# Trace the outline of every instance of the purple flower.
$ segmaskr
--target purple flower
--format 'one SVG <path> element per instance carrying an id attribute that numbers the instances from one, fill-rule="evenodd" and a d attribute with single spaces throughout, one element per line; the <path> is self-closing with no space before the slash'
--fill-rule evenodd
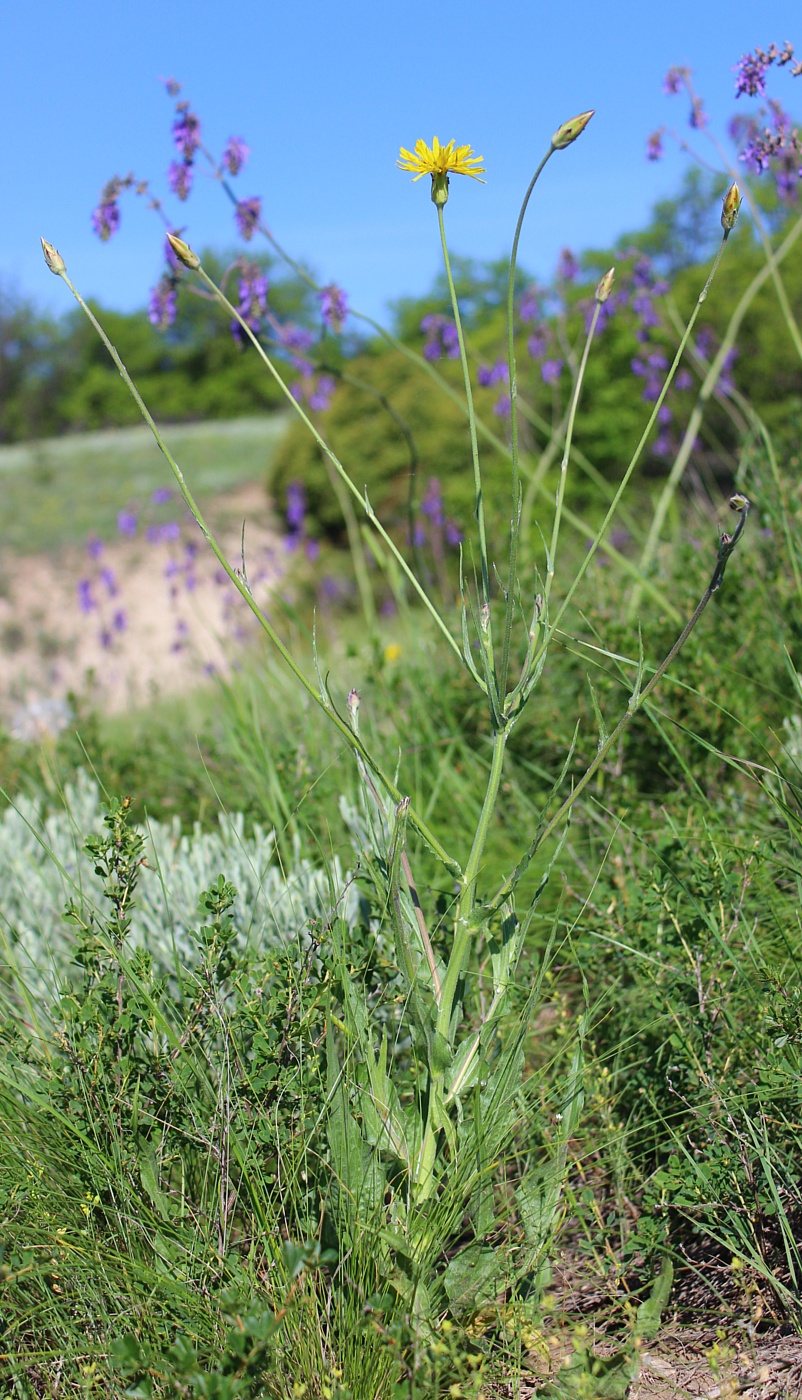
<path id="1" fill-rule="evenodd" d="M 542 332 L 536 332 L 529 337 L 527 341 L 527 348 L 529 353 L 533 359 L 537 359 L 541 357 L 545 351 L 547 346 L 547 336 Z"/>
<path id="2" fill-rule="evenodd" d="M 680 90 L 689 74 L 689 70 L 685 67 L 677 66 L 672 66 L 667 72 L 663 81 L 663 90 L 666 95 L 676 95 Z"/>
<path id="3" fill-rule="evenodd" d="M 648 137 L 647 142 L 646 154 L 649 161 L 655 162 L 661 159 L 664 153 L 663 134 L 663 127 L 654 132 Z"/>
<path id="4" fill-rule="evenodd" d="M 701 98 L 694 96 L 692 100 L 692 106 L 689 121 L 690 126 L 694 129 L 701 130 L 707 125 L 708 119 L 704 109 L 703 103 Z"/>
<path id="5" fill-rule="evenodd" d="M 739 61 L 734 70 L 737 75 L 735 86 L 736 99 L 742 95 L 752 97 L 765 95 L 766 72 L 769 60 L 758 50 L 756 54 L 746 54 Z"/>
<path id="6" fill-rule="evenodd" d="M 181 91 L 181 85 L 174 78 L 170 77 L 171 78 L 159 78 L 159 80 L 164 86 L 169 97 L 176 97 Z"/>
<path id="7" fill-rule="evenodd" d="M 499 417 L 509 417 L 511 412 L 511 396 L 507 393 L 500 393 L 493 406 L 493 414 Z"/>
<path id="8" fill-rule="evenodd" d="M 237 202 L 235 213 L 235 221 L 238 231 L 245 241 L 251 240 L 261 217 L 261 201 L 258 196 Z"/>
<path id="9" fill-rule="evenodd" d="M 477 371 L 477 381 L 480 386 L 487 387 L 502 382 L 507 383 L 509 379 L 509 368 L 505 360 L 497 360 L 493 367 L 480 366 Z"/>
<path id="10" fill-rule="evenodd" d="M 158 505 L 165 504 L 171 500 L 173 495 L 171 488 L 167 487 L 156 488 L 152 493 L 151 497 L 152 503 Z"/>
<path id="11" fill-rule="evenodd" d="M 541 313 L 541 296 L 538 288 L 533 284 L 525 289 L 522 295 L 519 310 L 519 315 L 522 323 L 528 323 L 534 321 Z"/>
<path id="12" fill-rule="evenodd" d="M 462 541 L 462 533 L 454 521 L 447 518 L 445 526 L 445 536 L 447 544 L 451 547 L 457 547 Z"/>
<path id="13" fill-rule="evenodd" d="M 657 414 L 657 422 L 662 426 L 666 426 L 673 421 L 673 414 L 671 408 L 665 403 L 659 407 Z"/>
<path id="14" fill-rule="evenodd" d="M 103 628 L 98 634 L 98 639 L 102 647 L 106 650 L 111 649 L 113 642 L 113 638 L 112 634 L 108 628 Z"/>
<path id="15" fill-rule="evenodd" d="M 557 276 L 560 281 L 567 282 L 573 282 L 577 277 L 580 270 L 579 262 L 573 254 L 571 250 L 567 248 L 563 248 L 560 254 L 557 270 Z"/>
<path id="16" fill-rule="evenodd" d="M 679 391 L 686 391 L 692 387 L 693 383 L 693 378 L 689 371 L 682 367 L 677 373 L 674 382 L 675 389 Z"/>
<path id="17" fill-rule="evenodd" d="M 93 559 L 97 559 L 102 555 L 104 548 L 103 542 L 95 535 L 89 537 L 86 546 L 86 551 L 88 556 Z"/>
<path id="18" fill-rule="evenodd" d="M 306 501 L 305 490 L 302 482 L 297 480 L 289 483 L 286 492 L 286 519 L 292 533 L 299 533 L 303 528 L 306 511 Z"/>
<path id="19" fill-rule="evenodd" d="M 560 359 L 550 359 L 544 361 L 541 367 L 541 376 L 544 383 L 554 385 L 559 379 L 563 368 L 564 362 Z"/>
<path id="20" fill-rule="evenodd" d="M 310 539 L 306 541 L 305 549 L 306 557 L 310 562 L 314 562 L 318 558 L 320 551 L 320 542 L 314 539 Z"/>
<path id="21" fill-rule="evenodd" d="M 245 275 L 240 279 L 238 288 L 239 296 L 238 310 L 242 318 L 255 334 L 259 331 L 262 318 L 267 310 L 268 279 L 257 264 L 245 264 L 244 269 Z M 231 323 L 232 335 L 240 341 L 243 337 L 242 328 L 237 320 Z"/>
<path id="22" fill-rule="evenodd" d="M 103 241 L 108 241 L 119 228 L 120 218 L 119 205 L 115 199 L 102 199 L 92 215 L 92 225 L 94 233 Z"/>
<path id="23" fill-rule="evenodd" d="M 420 507 L 421 512 L 430 518 L 433 524 L 439 527 L 443 526 L 445 522 L 443 507 L 442 489 L 438 478 L 432 477 L 429 482 L 426 494 L 421 502 Z"/>
<path id="24" fill-rule="evenodd" d="M 167 178 L 170 189 L 181 201 L 185 201 L 190 193 L 193 176 L 193 169 L 191 161 L 172 161 L 168 167 Z"/>
<path id="25" fill-rule="evenodd" d="M 172 126 L 172 132 L 175 146 L 186 161 L 191 161 L 200 143 L 200 122 L 196 115 L 190 111 L 188 103 L 180 103 L 177 107 L 177 115 Z"/>
<path id="26" fill-rule="evenodd" d="M 124 610 L 120 609 L 115 612 L 112 620 L 112 624 L 115 631 L 120 632 L 125 631 L 128 626 L 128 620 L 127 615 Z"/>
<path id="27" fill-rule="evenodd" d="M 90 579 L 84 578 L 78 581 L 77 590 L 79 607 L 82 612 L 86 614 L 94 610 L 97 606 L 92 593 L 92 585 Z"/>
<path id="28" fill-rule="evenodd" d="M 221 164 L 222 168 L 232 176 L 236 176 L 245 164 L 251 150 L 240 137 L 230 137 L 224 150 Z"/>
<path id="29" fill-rule="evenodd" d="M 659 457 L 668 457 L 673 450 L 670 436 L 666 431 L 661 431 L 652 446 L 652 450 L 653 454 Z"/>
<path id="30" fill-rule="evenodd" d="M 105 588 L 108 596 L 113 597 L 117 596 L 119 590 L 113 569 L 107 566 L 101 569 L 99 577 Z"/>
<path id="31" fill-rule="evenodd" d="M 329 409 L 331 396 L 336 386 L 336 380 L 330 375 L 323 374 L 318 376 L 308 395 L 308 401 L 310 408 L 317 411 L 324 412 Z"/>
<path id="32" fill-rule="evenodd" d="M 175 322 L 177 311 L 177 293 L 175 283 L 171 274 L 166 273 L 152 290 L 150 297 L 148 311 L 148 317 L 151 323 L 161 331 L 165 331 Z"/>
<path id="33" fill-rule="evenodd" d="M 430 313 L 421 319 L 420 328 L 428 338 L 423 348 L 423 357 L 430 361 L 438 360 L 443 352 L 450 359 L 459 358 L 459 345 L 457 329 L 454 323 L 444 316 L 434 313 Z"/>
<path id="34" fill-rule="evenodd" d="M 348 312 L 348 303 L 346 293 L 334 284 L 330 284 L 322 289 L 318 294 L 321 305 L 321 312 L 324 323 L 335 334 L 341 334 Z"/>
<path id="35" fill-rule="evenodd" d="M 132 537 L 136 534 L 138 521 L 138 516 L 132 511 L 128 510 L 124 510 L 118 513 L 117 520 L 117 527 L 119 534 Z"/>

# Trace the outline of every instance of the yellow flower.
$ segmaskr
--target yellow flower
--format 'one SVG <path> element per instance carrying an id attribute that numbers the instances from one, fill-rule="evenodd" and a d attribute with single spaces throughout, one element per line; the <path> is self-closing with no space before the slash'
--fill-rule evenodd
<path id="1" fill-rule="evenodd" d="M 384 660 L 389 663 L 397 661 L 401 655 L 401 646 L 397 643 L 389 643 L 384 650 Z"/>
<path id="2" fill-rule="evenodd" d="M 470 176 L 484 183 L 479 176 L 486 172 L 480 163 L 483 157 L 474 155 L 471 147 L 467 145 L 456 147 L 453 140 L 443 147 L 435 135 L 431 149 L 421 138 L 416 142 L 414 153 L 404 148 L 400 148 L 400 157 L 397 162 L 398 168 L 413 172 L 413 183 L 427 173 L 433 177 L 446 176 L 452 173 Z"/>

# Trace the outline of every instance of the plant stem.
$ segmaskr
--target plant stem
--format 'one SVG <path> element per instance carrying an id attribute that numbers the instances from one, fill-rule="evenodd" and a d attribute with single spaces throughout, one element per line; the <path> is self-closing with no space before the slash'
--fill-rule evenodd
<path id="1" fill-rule="evenodd" d="M 339 715 L 328 698 L 324 699 L 320 692 L 307 678 L 269 620 L 256 603 L 250 588 L 240 572 L 232 567 L 209 528 L 192 495 L 180 469 L 163 439 L 157 426 L 112 342 L 65 272 L 59 274 L 92 324 L 108 351 L 173 473 L 183 498 L 217 560 L 290 670 L 316 704 L 324 711 L 346 742 L 373 772 L 396 804 L 402 800 L 402 794 L 379 766 L 346 722 Z M 420 836 L 443 864 L 458 880 L 462 878 L 462 868 L 445 850 L 423 820 L 410 807 L 409 820 Z"/>
<path id="2" fill-rule="evenodd" d="M 517 375 L 514 342 L 514 294 L 519 242 L 528 205 L 536 184 L 555 148 L 552 144 L 536 169 L 523 199 L 515 230 L 510 258 L 507 298 L 507 347 L 510 397 L 512 510 L 510 532 L 510 552 L 499 688 L 500 696 L 505 696 L 517 577 L 517 565 L 521 510 L 520 489 L 517 390 Z"/>
<path id="3" fill-rule="evenodd" d="M 478 528 L 482 590 L 482 606 L 488 610 L 490 605 L 490 584 L 481 475 L 475 414 L 469 368 L 458 302 L 451 269 L 446 238 L 443 207 L 438 204 L 437 211 L 442 250 L 447 280 L 458 340 L 468 414 L 475 494 L 475 514 Z M 492 627 L 488 616 L 488 648 L 492 655 Z"/>

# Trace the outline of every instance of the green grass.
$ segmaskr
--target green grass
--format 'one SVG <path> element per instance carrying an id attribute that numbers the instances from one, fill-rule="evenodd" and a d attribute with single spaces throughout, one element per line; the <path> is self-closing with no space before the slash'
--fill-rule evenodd
<path id="1" fill-rule="evenodd" d="M 148 429 L 144 426 L 75 435 L 0 448 L 0 486 L 3 498 L 0 545 L 27 554 L 83 543 L 91 533 L 110 539 L 116 532 L 117 513 L 129 506 L 143 504 L 156 487 L 173 486 L 172 477 Z M 284 414 L 166 428 L 166 438 L 199 499 L 226 492 L 251 481 L 266 482 L 275 450 L 285 431 L 287 420 Z"/>

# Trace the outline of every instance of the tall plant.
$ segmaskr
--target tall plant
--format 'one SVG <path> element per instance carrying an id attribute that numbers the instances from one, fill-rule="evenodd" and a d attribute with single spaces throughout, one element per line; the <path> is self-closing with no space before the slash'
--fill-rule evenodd
<path id="1" fill-rule="evenodd" d="M 562 1108 L 550 1158 L 537 1182 L 519 1182 L 516 1195 L 524 1242 L 515 1257 L 496 1247 L 492 1187 L 496 1166 L 512 1149 L 519 1114 L 525 1040 L 546 963 L 524 996 L 515 977 L 527 934 L 574 805 L 662 678 L 723 580 L 726 563 L 742 532 L 750 503 L 741 495 L 729 502 L 739 518 L 734 532 L 722 534 L 711 580 L 675 643 L 659 664 L 639 660 L 626 709 L 610 730 L 598 710 L 598 751 L 580 778 L 564 791 L 573 748 L 515 865 L 494 890 L 482 884 L 488 836 L 498 818 L 509 737 L 533 696 L 558 628 L 635 471 L 736 221 L 741 195 L 733 183 L 722 205 L 722 242 L 638 445 L 580 569 L 558 590 L 561 530 L 574 427 L 599 317 L 613 287 L 613 268 L 600 280 L 565 423 L 557 493 L 541 572 L 527 577 L 519 563 L 521 508 L 513 293 L 520 233 L 534 187 L 552 157 L 572 145 L 594 115 L 589 111 L 559 126 L 522 200 L 509 266 L 508 361 L 511 407 L 511 491 L 509 535 L 502 552 L 494 548 L 486 530 L 480 446 L 467 354 L 448 250 L 446 212 L 452 174 L 479 180 L 484 168 L 470 147 L 419 141 L 412 152 L 402 148 L 398 164 L 418 179 L 429 175 L 461 363 L 473 470 L 475 533 L 460 572 L 461 619 L 456 631 L 282 374 L 241 308 L 232 303 L 184 239 L 168 234 L 173 254 L 248 339 L 289 405 L 311 433 L 339 481 L 434 624 L 445 653 L 442 663 L 462 666 L 484 705 L 491 755 L 484 797 L 468 851 L 450 851 L 361 735 L 356 691 L 341 709 L 315 656 L 316 676 L 311 678 L 252 596 L 244 553 L 238 568 L 231 565 L 204 519 L 187 482 L 111 341 L 71 280 L 56 248 L 42 240 L 47 265 L 73 293 L 105 344 L 151 430 L 207 543 L 298 682 L 329 719 L 353 753 L 362 778 L 363 810 L 353 814 L 377 915 L 391 935 L 403 997 L 399 1005 L 376 1007 L 353 974 L 344 941 L 334 948 L 339 1002 L 329 1018 L 325 1051 L 328 1080 L 324 1133 L 330 1179 L 325 1210 L 343 1260 L 369 1238 L 377 1283 L 390 1288 L 423 1327 L 448 1302 L 456 1310 L 498 1290 L 502 1277 L 533 1273 L 548 1243 L 559 1204 L 561 1176 L 582 1105 L 582 1025 L 565 1078 Z M 445 916 L 423 905 L 407 851 L 410 831 L 424 842 L 456 885 L 452 903 Z M 541 873 L 534 896 L 521 902 L 521 879 L 536 859 Z M 475 993 L 480 966 L 488 966 L 492 991 L 483 1002 Z M 466 1211 L 473 1237 L 463 1234 Z"/>

